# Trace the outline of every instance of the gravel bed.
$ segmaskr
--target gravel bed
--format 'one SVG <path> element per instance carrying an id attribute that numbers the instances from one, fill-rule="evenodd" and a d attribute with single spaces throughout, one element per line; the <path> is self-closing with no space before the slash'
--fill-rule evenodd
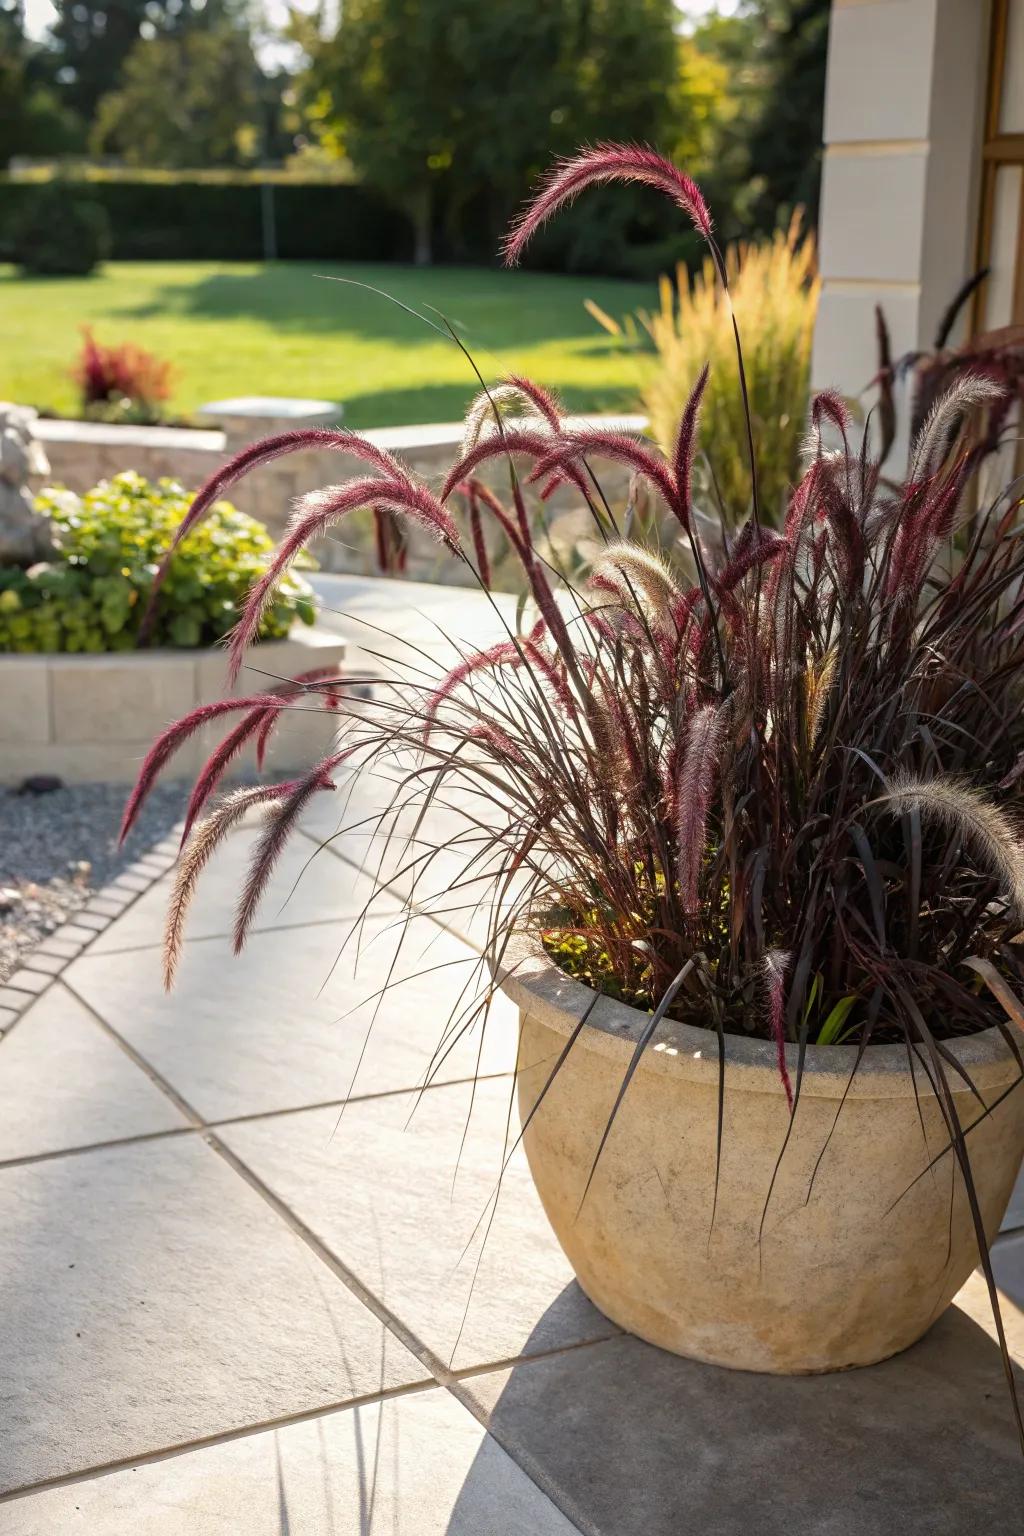
<path id="1" fill-rule="evenodd" d="M 186 783 L 170 781 L 155 786 L 137 825 L 121 850 L 117 846 L 117 833 L 127 791 L 124 785 L 101 783 L 69 786 L 38 794 L 0 789 L 0 982 L 9 976 L 28 952 L 71 917 L 102 886 L 169 833 L 182 814 L 187 801 Z"/>

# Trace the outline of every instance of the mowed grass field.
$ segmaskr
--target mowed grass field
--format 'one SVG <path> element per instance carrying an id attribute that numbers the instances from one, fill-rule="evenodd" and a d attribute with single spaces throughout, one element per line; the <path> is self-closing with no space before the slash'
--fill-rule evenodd
<path id="1" fill-rule="evenodd" d="M 346 424 L 363 427 L 457 420 L 477 388 L 471 367 L 456 345 L 383 297 L 318 275 L 345 277 L 373 285 L 437 321 L 426 306 L 442 311 L 458 330 L 488 383 L 507 371 L 519 371 L 560 392 L 568 408 L 580 411 L 634 408 L 642 361 L 618 348 L 583 309 L 588 296 L 614 316 L 655 302 L 654 285 L 477 268 L 417 269 L 395 265 L 194 263 L 111 263 L 91 278 L 27 279 L 0 265 L 0 398 L 73 415 L 78 400 L 70 374 L 85 324 L 105 343 L 133 342 L 171 361 L 176 375 L 170 413 L 187 417 L 205 402 L 241 394 L 274 394 L 322 398 L 343 403 Z"/>

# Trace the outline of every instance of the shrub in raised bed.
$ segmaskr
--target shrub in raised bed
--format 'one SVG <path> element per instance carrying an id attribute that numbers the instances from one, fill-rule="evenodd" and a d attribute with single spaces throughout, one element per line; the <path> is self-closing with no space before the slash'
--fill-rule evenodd
<path id="1" fill-rule="evenodd" d="M 0 652 L 97 652 L 129 650 L 136 644 L 156 570 L 190 504 L 191 494 L 176 482 L 165 478 L 154 485 L 132 471 L 103 482 L 81 497 L 59 487 L 44 490 L 36 504 L 51 520 L 56 548 L 54 559 L 25 569 L 0 567 Z M 194 647 L 214 644 L 232 629 L 250 586 L 261 576 L 274 545 L 264 525 L 224 501 L 218 501 L 210 516 L 178 547 L 169 565 L 149 641 L 157 646 Z M 313 592 L 302 576 L 292 573 L 279 584 L 260 631 L 262 639 L 284 638 L 296 619 L 312 624 L 315 614 Z"/>

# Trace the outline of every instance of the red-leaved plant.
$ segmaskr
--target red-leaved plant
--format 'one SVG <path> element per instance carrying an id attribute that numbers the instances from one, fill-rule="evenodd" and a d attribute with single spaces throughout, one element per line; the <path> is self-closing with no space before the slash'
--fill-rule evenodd
<path id="1" fill-rule="evenodd" d="M 133 343 L 105 345 L 97 341 L 90 327 L 82 327 L 82 347 L 73 371 L 73 377 L 79 388 L 84 412 L 88 414 L 98 408 L 125 406 L 141 417 L 157 419 L 162 406 L 170 396 L 172 387 L 172 369 L 169 363 Z"/>
<path id="2" fill-rule="evenodd" d="M 338 751 L 290 783 L 210 798 L 235 750 L 295 701 L 260 695 L 215 706 L 242 716 L 196 785 L 167 928 L 167 982 L 171 980 L 195 878 L 230 825 L 258 801 L 266 818 L 239 903 L 234 942 L 240 949 L 281 848 L 307 806 L 344 765 L 401 765 L 392 814 L 443 805 L 464 812 L 466 832 L 409 855 L 400 872 L 421 879 L 441 853 L 465 852 L 465 873 L 445 886 L 470 892 L 489 913 L 487 955 L 498 969 L 513 929 L 532 924 L 556 960 L 585 982 L 638 1006 L 725 1034 L 755 1034 L 775 1041 L 792 1112 L 798 1106 L 806 1048 L 849 1040 L 852 1070 L 869 1043 L 901 1041 L 932 1083 L 970 1201 L 997 1323 L 998 1304 L 973 1183 L 967 1136 L 952 1105 L 946 1039 L 996 1026 L 1024 1072 L 1016 1031 L 1024 982 L 1024 846 L 1017 819 L 1018 786 L 1024 776 L 1024 544 L 1017 492 L 1008 491 L 976 517 L 968 546 L 950 558 L 982 447 L 957 435 L 966 412 L 1001 395 L 988 374 L 965 373 L 934 403 L 917 437 L 906 482 L 886 489 L 867 434 L 856 446 L 844 401 L 827 391 L 812 403 L 806 461 L 781 531 L 761 526 L 757 511 L 716 557 L 698 538 L 690 484 L 705 374 L 696 379 L 670 456 L 628 432 L 569 426 L 548 393 L 518 377 L 482 394 L 470 412 L 463 452 L 436 494 L 392 457 L 351 433 L 292 433 L 245 450 L 198 495 L 186 528 L 242 473 L 296 447 L 328 445 L 362 457 L 366 473 L 303 499 L 231 642 L 231 674 L 236 677 L 270 592 L 298 551 L 358 507 L 373 507 L 426 528 L 488 588 L 485 527 L 497 528 L 520 562 L 533 610 L 523 626 L 424 685 L 423 657 L 377 706 L 343 717 Z M 543 220 L 595 182 L 643 180 L 673 198 L 718 256 L 709 216 L 697 186 L 652 151 L 602 145 L 557 167 L 511 232 L 505 254 L 514 261 Z M 604 547 L 583 584 L 559 578 L 536 551 L 522 483 L 547 490 L 569 483 L 589 510 Z M 660 551 L 627 538 L 600 486 L 601 461 L 625 465 L 675 520 L 677 544 Z M 170 727 L 150 753 L 124 819 L 127 832 L 147 791 L 175 748 L 211 716 L 208 708 Z M 478 478 L 485 465 L 508 466 L 507 496 L 498 496 Z M 469 504 L 472 539 L 464 543 L 450 509 L 458 497 Z M 796 1073 L 786 1071 L 785 1043 L 799 1047 Z"/>

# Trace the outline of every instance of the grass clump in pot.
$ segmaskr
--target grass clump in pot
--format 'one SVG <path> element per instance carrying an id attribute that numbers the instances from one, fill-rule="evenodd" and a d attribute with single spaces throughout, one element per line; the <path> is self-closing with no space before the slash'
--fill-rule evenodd
<path id="1" fill-rule="evenodd" d="M 421 655 L 377 707 L 344 718 L 337 750 L 298 780 L 211 800 L 216 772 L 198 782 L 169 925 L 166 976 L 171 980 L 194 880 L 228 827 L 257 799 L 267 815 L 238 904 L 234 943 L 241 948 L 278 855 L 309 802 L 355 764 L 400 766 L 390 826 L 408 807 L 461 809 L 466 833 L 398 861 L 422 880 L 440 854 L 462 848 L 467 862 L 454 888 L 474 893 L 489 912 L 488 957 L 497 968 L 515 928 L 539 931 L 555 961 L 598 991 L 706 1029 L 712 1039 L 746 1034 L 774 1041 L 792 1113 L 798 1109 L 805 1052 L 817 1044 L 849 1042 L 852 1072 L 868 1045 L 898 1040 L 934 1089 L 973 1209 L 994 1305 L 996 1296 L 973 1188 L 969 1144 L 950 1097 L 949 1038 L 996 1027 L 1021 1064 L 1017 1029 L 1024 992 L 1024 850 L 1018 804 L 1024 769 L 1024 543 L 1018 490 L 1012 486 L 974 515 L 968 547 L 949 557 L 970 502 L 982 448 L 963 432 L 969 414 L 1003 387 L 983 371 L 966 372 L 934 404 L 919 432 L 905 482 L 883 484 L 869 429 L 858 441 L 843 400 L 827 390 L 811 402 L 802 472 L 778 529 L 766 525 L 752 475 L 749 519 L 713 554 L 697 535 L 692 472 L 709 374 L 696 375 L 667 453 L 628 433 L 572 424 L 546 392 L 519 378 L 480 395 L 460 457 L 436 492 L 382 450 L 349 432 L 287 434 L 244 451 L 199 494 L 179 538 L 245 470 L 312 441 L 359 457 L 360 474 L 304 499 L 231 640 L 235 675 L 275 588 L 307 543 L 368 504 L 425 527 L 487 587 L 485 543 L 460 537 L 451 507 L 467 497 L 515 550 L 531 595 L 531 613 L 487 650 L 463 653 L 445 676 L 427 676 Z M 543 221 L 591 184 L 639 180 L 669 196 L 705 239 L 723 290 L 729 279 L 699 188 L 652 151 L 606 145 L 556 167 L 508 239 L 511 262 Z M 526 485 L 572 485 L 599 530 L 602 551 L 583 581 L 567 581 L 537 555 L 523 498 Z M 625 464 L 675 521 L 675 539 L 658 549 L 629 538 L 629 509 L 608 504 L 600 489 L 603 463 Z M 155 744 L 125 815 L 127 828 L 164 761 L 208 717 L 190 715 Z M 265 695 L 227 702 L 236 746 L 295 701 Z M 508 469 L 504 496 L 482 489 L 476 475 L 495 461 Z M 747 471 L 757 458 L 746 413 Z M 797 1046 L 798 1069 L 787 1072 L 785 1046 Z M 737 330 L 738 391 L 746 390 Z M 447 1037 L 473 1022 L 469 1007 Z M 338 690 L 314 680 L 304 693 Z"/>

